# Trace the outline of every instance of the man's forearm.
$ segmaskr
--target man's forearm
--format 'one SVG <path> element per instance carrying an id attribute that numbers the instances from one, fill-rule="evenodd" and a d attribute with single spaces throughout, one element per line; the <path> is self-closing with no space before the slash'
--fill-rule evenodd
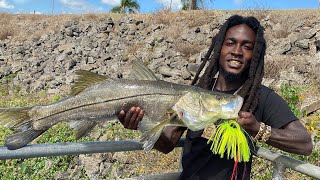
<path id="1" fill-rule="evenodd" d="M 303 126 L 299 121 L 295 121 L 290 123 L 283 129 L 279 129 L 273 128 L 272 127 L 271 136 L 267 142 L 267 144 L 269 144 L 275 147 L 288 152 L 298 154 L 304 155 L 308 155 L 311 154 L 313 146 L 312 143 L 310 135 L 307 132 Z"/>
<path id="2" fill-rule="evenodd" d="M 161 152 L 165 153 L 166 154 L 172 151 L 175 147 L 177 143 L 183 134 L 186 129 L 185 127 L 180 127 L 168 126 L 170 127 L 165 127 L 157 142 L 155 144 L 154 148 Z"/>

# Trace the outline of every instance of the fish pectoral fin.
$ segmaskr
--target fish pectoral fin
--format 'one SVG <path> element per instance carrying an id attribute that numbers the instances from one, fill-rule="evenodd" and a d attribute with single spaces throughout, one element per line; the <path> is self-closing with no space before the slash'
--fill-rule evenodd
<path id="1" fill-rule="evenodd" d="M 151 70 L 144 65 L 142 61 L 138 60 L 134 60 L 131 62 L 132 68 L 129 75 L 129 79 L 140 80 L 159 80 Z"/>
<path id="2" fill-rule="evenodd" d="M 70 121 L 69 126 L 70 124 L 70 127 L 76 131 L 76 139 L 79 139 L 84 136 L 88 134 L 97 124 L 97 122 L 93 121 L 85 120 L 81 120 L 83 121 Z"/>
<path id="3" fill-rule="evenodd" d="M 158 130 L 160 131 L 154 132 L 152 131 L 144 133 L 141 137 L 140 142 L 144 143 L 143 144 L 143 146 L 142 146 L 144 150 L 149 151 L 153 148 L 156 142 L 159 138 L 161 134 L 162 130 Z"/>
<path id="4" fill-rule="evenodd" d="M 76 72 L 75 70 L 76 76 L 76 77 L 74 85 L 72 86 L 70 95 L 74 96 L 78 94 L 88 87 L 89 87 L 100 82 L 104 81 L 109 78 L 108 77 L 97 74 L 89 71 L 81 70 L 77 70 Z"/>
<path id="5" fill-rule="evenodd" d="M 159 123 L 156 124 L 155 122 L 149 120 L 149 122 L 148 122 L 145 120 L 140 121 L 139 125 L 138 126 L 138 130 L 139 130 L 143 133 L 140 138 L 140 142 L 144 143 L 143 144 L 143 149 L 148 151 L 152 149 L 154 145 L 159 138 L 163 129 L 170 121 L 170 119 L 166 118 L 168 119 L 165 119 Z"/>
<path id="6" fill-rule="evenodd" d="M 154 127 L 149 130 L 145 131 L 141 136 L 140 142 L 144 143 L 143 144 L 143 149 L 148 151 L 152 149 L 154 146 L 154 145 L 159 138 L 161 134 L 164 127 L 169 126 L 181 126 L 185 127 L 185 125 L 178 117 L 176 113 L 173 113 L 168 119 L 166 115 L 163 117 L 165 117 L 163 121 L 162 121 L 156 125 L 153 124 Z M 142 122 L 144 121 L 139 121 Z M 141 129 L 140 131 L 142 132 Z M 140 126 L 140 123 L 139 124 Z M 139 130 L 139 127 L 138 128 Z"/>

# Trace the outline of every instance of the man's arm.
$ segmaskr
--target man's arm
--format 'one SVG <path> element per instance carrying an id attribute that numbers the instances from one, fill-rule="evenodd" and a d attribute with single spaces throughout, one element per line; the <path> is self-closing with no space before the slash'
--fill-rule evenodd
<path id="1" fill-rule="evenodd" d="M 158 140 L 155 144 L 154 148 L 161 152 L 166 154 L 172 151 L 176 146 L 176 145 L 186 129 L 185 127 L 169 126 L 167 127 L 165 127 L 161 135 Z"/>
<path id="2" fill-rule="evenodd" d="M 172 151 L 181 137 L 183 133 L 186 128 L 182 127 L 178 127 L 170 126 L 164 128 L 157 142 L 155 143 L 154 148 L 161 152 L 166 153 L 166 154 Z M 118 115 L 118 118 L 125 128 L 130 129 L 137 130 L 138 124 L 142 119 L 144 115 L 144 112 L 141 108 L 137 107 L 131 107 L 129 111 L 125 112 L 123 109 Z"/>
<path id="3" fill-rule="evenodd" d="M 279 129 L 275 128 L 271 128 L 271 135 L 269 139 L 266 143 L 271 145 L 282 150 L 292 153 L 304 155 L 310 155 L 313 147 L 310 135 L 307 132 L 305 128 L 299 120 L 297 120 L 289 123 Z M 251 112 L 240 112 L 239 115 L 238 123 L 243 126 L 248 133 L 253 137 L 255 137 L 259 130 L 260 126 L 260 122 L 258 122 Z"/>

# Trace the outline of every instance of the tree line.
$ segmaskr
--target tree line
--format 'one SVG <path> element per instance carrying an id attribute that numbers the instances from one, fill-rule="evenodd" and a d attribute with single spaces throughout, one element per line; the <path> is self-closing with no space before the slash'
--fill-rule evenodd
<path id="1" fill-rule="evenodd" d="M 120 5 L 118 6 L 113 7 L 110 11 L 114 13 L 119 13 L 123 14 L 128 13 L 134 13 L 140 10 L 140 6 L 136 0 L 121 0 Z M 201 3 L 202 3 L 206 0 L 181 0 L 182 6 L 182 10 L 193 10 L 200 9 Z M 171 0 L 171 4 L 172 2 L 172 0 Z"/>

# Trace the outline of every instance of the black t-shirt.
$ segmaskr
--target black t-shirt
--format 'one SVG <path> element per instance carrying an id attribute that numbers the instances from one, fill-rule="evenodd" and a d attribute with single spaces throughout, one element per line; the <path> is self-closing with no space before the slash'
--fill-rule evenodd
<path id="1" fill-rule="evenodd" d="M 203 130 L 199 131 L 195 131 L 188 130 L 186 138 L 182 160 L 183 171 L 180 176 L 181 180 L 191 179 L 200 180 L 205 180 L 209 179 L 220 180 L 230 179 L 232 175 L 234 163 L 233 159 L 229 160 L 225 158 L 220 158 L 220 156 L 214 155 L 210 149 L 211 144 L 207 145 L 207 139 L 201 137 Z M 297 118 L 292 112 L 289 108 L 286 102 L 275 92 L 269 88 L 265 86 L 261 86 L 259 93 L 259 102 L 257 107 L 253 114 L 257 120 L 271 126 L 273 128 L 280 128 L 293 121 L 297 120 Z M 237 179 L 250 179 L 251 166 L 252 160 L 252 155 L 250 161 L 246 163 L 238 163 L 237 174 Z M 224 92 L 227 93 L 233 94 L 235 91 Z"/>

